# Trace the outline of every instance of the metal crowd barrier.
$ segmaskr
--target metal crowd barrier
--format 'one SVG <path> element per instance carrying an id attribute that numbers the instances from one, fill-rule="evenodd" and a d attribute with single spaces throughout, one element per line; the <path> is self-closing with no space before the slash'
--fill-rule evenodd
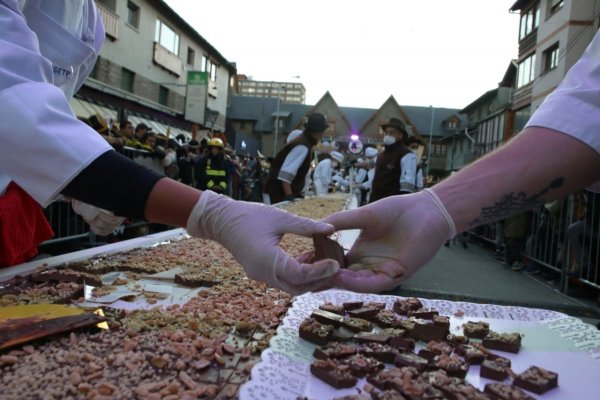
<path id="1" fill-rule="evenodd" d="M 531 212 L 531 223 L 524 250 L 522 254 L 526 259 L 540 267 L 557 273 L 560 278 L 560 288 L 563 293 L 567 293 L 571 284 L 582 284 L 600 291 L 600 195 L 586 191 L 582 194 L 571 195 L 561 200 L 541 206 Z M 502 228 L 501 224 L 493 224 L 479 227 L 470 232 L 473 236 L 491 243 L 495 243 L 497 248 L 502 239 L 503 233 L 497 231 Z"/>
<path id="2" fill-rule="evenodd" d="M 88 225 L 81 216 L 74 212 L 69 201 L 62 199 L 55 201 L 45 208 L 44 212 L 55 234 L 53 238 L 42 243 L 40 247 L 46 248 L 49 246 L 59 245 L 66 242 L 79 240 L 87 246 L 91 247 L 106 244 L 106 239 L 99 239 L 90 229 Z M 120 152 L 137 163 L 145 166 L 159 173 L 164 175 L 164 170 L 162 160 L 149 151 L 127 147 L 124 147 Z M 112 235 L 111 240 L 117 241 L 121 235 L 125 235 L 126 231 L 130 232 L 135 228 L 139 228 L 137 232 L 142 234 L 148 230 L 150 224 L 146 221 L 139 221 L 128 221 L 124 224 L 116 228 Z"/>

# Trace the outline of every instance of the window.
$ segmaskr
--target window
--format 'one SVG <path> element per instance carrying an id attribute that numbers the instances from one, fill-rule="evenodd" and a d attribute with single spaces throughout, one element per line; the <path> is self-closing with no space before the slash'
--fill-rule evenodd
<path id="1" fill-rule="evenodd" d="M 133 93 L 135 73 L 125 68 L 121 68 L 121 84 L 120 86 L 122 90 Z"/>
<path id="2" fill-rule="evenodd" d="M 158 103 L 166 106 L 167 104 L 168 106 L 169 89 L 163 86 L 159 86 L 159 90 Z"/>
<path id="3" fill-rule="evenodd" d="M 550 11 L 550 15 L 554 14 L 556 12 L 562 8 L 564 4 L 564 0 L 550 0 L 549 3 Z"/>
<path id="4" fill-rule="evenodd" d="M 212 62 L 209 58 L 204 58 L 205 62 L 205 67 L 204 71 L 209 73 L 210 79 L 211 81 L 215 82 L 217 78 L 217 72 L 218 66 Z"/>
<path id="5" fill-rule="evenodd" d="M 179 35 L 172 29 L 160 20 L 157 20 L 155 32 L 155 41 L 174 54 L 179 55 Z"/>
<path id="6" fill-rule="evenodd" d="M 520 62 L 518 65 L 517 89 L 528 84 L 534 80 L 535 74 L 535 53 L 534 53 Z"/>
<path id="7" fill-rule="evenodd" d="M 543 72 L 545 73 L 550 71 L 558 66 L 559 52 L 559 46 L 558 42 L 543 52 L 543 63 L 544 61 Z"/>
<path id="8" fill-rule="evenodd" d="M 191 66 L 195 65 L 194 64 L 195 52 L 191 47 L 188 47 L 187 54 L 187 64 Z"/>
<path id="9" fill-rule="evenodd" d="M 206 56 L 202 56 L 202 58 L 200 68 L 202 72 L 207 72 L 208 60 Z"/>
<path id="10" fill-rule="evenodd" d="M 539 3 L 536 3 L 536 5 L 525 12 L 521 14 L 520 23 L 520 29 L 519 38 L 520 40 L 524 38 L 534 31 L 539 25 L 540 11 Z"/>
<path id="11" fill-rule="evenodd" d="M 514 122 L 514 133 L 518 133 L 522 130 L 529 119 L 531 111 L 530 106 L 525 107 L 519 110 L 515 111 Z"/>
<path id="12" fill-rule="evenodd" d="M 139 28 L 139 20 L 140 8 L 134 3 L 130 1 L 128 1 L 127 6 L 127 23 L 131 26 L 137 28 L 135 29 Z"/>

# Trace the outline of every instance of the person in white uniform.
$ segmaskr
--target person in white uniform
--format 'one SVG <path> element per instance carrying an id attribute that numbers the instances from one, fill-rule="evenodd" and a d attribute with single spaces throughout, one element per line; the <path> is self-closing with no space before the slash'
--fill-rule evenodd
<path id="1" fill-rule="evenodd" d="M 314 179 L 315 191 L 317 196 L 324 196 L 328 193 L 334 169 L 336 167 L 336 163 L 343 163 L 344 157 L 342 153 L 333 150 L 329 155 L 325 155 L 323 159 L 317 164 L 313 175 Z"/>
<path id="2" fill-rule="evenodd" d="M 109 210 L 122 217 L 145 218 L 149 221 L 187 228 L 189 235 L 218 241 L 236 257 L 251 278 L 261 280 L 292 293 L 298 293 L 321 287 L 339 267 L 336 261 L 326 260 L 309 265 L 289 257 L 278 245 L 283 234 L 288 232 L 307 236 L 333 233 L 330 225 L 297 217 L 277 209 L 253 203 L 237 202 L 209 191 L 202 192 L 141 167 L 113 150 L 103 138 L 74 116 L 68 102 L 92 69 L 105 34 L 94 0 L 0 0 L 0 154 L 0 254 L 30 253 L 44 235 L 33 229 L 23 227 L 39 226 L 40 206 L 45 207 L 61 194 L 88 204 L 96 210 L 86 218 L 94 229 L 107 229 L 117 221 L 110 213 L 96 209 Z"/>
<path id="3" fill-rule="evenodd" d="M 600 32 L 595 37 L 579 61 L 572 67 L 556 90 L 548 96 L 532 116 L 524 129 L 507 144 L 464 168 L 454 175 L 434 186 L 417 193 L 401 196 L 392 196 L 358 209 L 334 214 L 323 220 L 339 229 L 362 229 L 359 239 L 347 255 L 350 268 L 339 271 L 333 279 L 334 285 L 362 292 L 377 292 L 392 289 L 428 262 L 445 242 L 459 233 L 480 225 L 492 223 L 563 197 L 591 185 L 597 188 L 600 184 Z"/>

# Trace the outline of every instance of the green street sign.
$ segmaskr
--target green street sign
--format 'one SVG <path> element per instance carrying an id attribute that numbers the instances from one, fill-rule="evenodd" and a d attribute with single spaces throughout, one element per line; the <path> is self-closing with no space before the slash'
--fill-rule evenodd
<path id="1" fill-rule="evenodd" d="M 207 85 L 208 81 L 208 72 L 194 71 L 188 71 L 187 74 L 187 84 L 190 85 Z"/>

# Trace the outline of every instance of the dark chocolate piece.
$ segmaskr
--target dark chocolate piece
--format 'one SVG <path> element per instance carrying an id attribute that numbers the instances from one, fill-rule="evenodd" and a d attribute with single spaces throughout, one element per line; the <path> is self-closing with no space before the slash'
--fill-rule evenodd
<path id="1" fill-rule="evenodd" d="M 319 261 L 325 259 L 332 259 L 338 262 L 339 266 L 342 268 L 346 268 L 346 261 L 343 247 L 336 241 L 331 239 L 324 235 L 313 235 L 313 242 L 315 249 L 315 254 L 314 261 Z"/>
<path id="2" fill-rule="evenodd" d="M 373 329 L 373 325 L 369 321 L 359 318 L 347 318 L 342 321 L 342 326 L 346 328 L 355 332 L 369 332 Z"/>
<path id="3" fill-rule="evenodd" d="M 313 354 L 315 358 L 320 359 L 333 359 L 349 357 L 358 353 L 359 347 L 356 345 L 347 344 L 336 342 L 332 342 L 325 346 L 316 348 Z"/>
<path id="4" fill-rule="evenodd" d="M 308 318 L 303 321 L 300 326 L 299 331 L 299 336 L 304 339 L 321 346 L 325 345 L 330 339 L 334 331 L 334 327 L 330 325 L 325 325 L 320 323 L 312 318 Z"/>
<path id="5" fill-rule="evenodd" d="M 445 342 L 437 341 L 430 341 L 425 348 L 421 349 L 418 354 L 419 356 L 424 358 L 431 362 L 436 356 L 443 355 L 449 355 L 453 352 L 453 348 Z"/>
<path id="6" fill-rule="evenodd" d="M 487 353 L 483 349 L 478 346 L 468 344 L 464 345 L 460 345 L 455 348 L 455 353 L 461 356 L 470 364 L 478 365 L 482 363 L 486 359 Z"/>
<path id="7" fill-rule="evenodd" d="M 492 396 L 494 400 L 536 400 L 518 388 L 505 383 L 497 383 L 490 383 L 485 385 L 484 392 Z"/>
<path id="8" fill-rule="evenodd" d="M 519 333 L 503 333 L 489 332 L 483 339 L 482 343 L 486 348 L 496 350 L 508 352 L 513 353 L 518 353 L 520 349 L 521 345 L 521 341 L 522 337 Z"/>
<path id="9" fill-rule="evenodd" d="M 411 352 L 404 352 L 406 353 L 401 353 L 397 355 L 394 359 L 394 364 L 398 367 L 412 367 L 419 371 L 424 371 L 428 364 L 428 360 L 415 354 Z"/>
<path id="10" fill-rule="evenodd" d="M 456 377 L 464 380 L 469 368 L 469 364 L 465 362 L 459 357 L 455 355 L 439 355 L 441 356 L 436 356 L 430 365 L 430 368 L 442 369 L 446 372 L 448 376 Z"/>
<path id="11" fill-rule="evenodd" d="M 558 387 L 558 374 L 536 366 L 531 366 L 515 378 L 513 384 L 516 386 L 535 393 L 538 394 L 542 394 L 553 388 Z"/>
<path id="12" fill-rule="evenodd" d="M 390 339 L 389 344 L 392 347 L 403 350 L 414 350 L 415 348 L 415 340 L 407 338 L 400 336 L 395 336 Z"/>
<path id="13" fill-rule="evenodd" d="M 409 382 L 418 377 L 419 373 L 414 367 L 402 367 L 400 368 L 393 368 L 387 369 L 377 372 L 377 373 L 367 377 L 367 381 L 374 386 L 382 391 L 387 390 L 397 390 L 403 381 L 407 381 Z"/>
<path id="14" fill-rule="evenodd" d="M 449 329 L 450 327 L 450 321 L 449 317 L 445 316 L 438 315 L 434 315 L 432 320 L 434 325 L 439 327 L 443 327 Z"/>
<path id="15" fill-rule="evenodd" d="M 406 400 L 408 399 L 401 394 L 394 390 L 384 390 L 386 391 L 377 392 L 373 392 L 371 395 L 372 400 Z"/>
<path id="16" fill-rule="evenodd" d="M 367 357 L 361 354 L 356 354 L 342 361 L 340 361 L 349 366 L 350 372 L 352 375 L 358 378 L 363 378 L 385 368 L 385 365 L 380 361 L 376 359 L 371 357 Z"/>
<path id="17" fill-rule="evenodd" d="M 382 362 L 387 363 L 393 363 L 396 356 L 400 354 L 400 351 L 388 345 L 383 344 L 374 342 L 369 343 L 363 343 L 359 351 L 360 353 L 365 355 L 365 356 L 374 358 Z"/>
<path id="18" fill-rule="evenodd" d="M 346 342 L 355 340 L 355 332 L 352 331 L 344 327 L 340 327 L 335 329 L 331 337 L 331 340 L 342 342 Z"/>
<path id="19" fill-rule="evenodd" d="M 469 338 L 465 336 L 459 335 L 449 334 L 446 339 L 448 343 L 449 343 L 456 346 L 463 344 L 469 344 Z"/>
<path id="20" fill-rule="evenodd" d="M 365 307 L 376 308 L 380 310 L 382 310 L 386 308 L 386 303 L 382 302 L 369 302 L 362 305 Z"/>
<path id="21" fill-rule="evenodd" d="M 380 310 L 376 308 L 363 306 L 363 307 L 356 309 L 351 310 L 347 310 L 347 313 L 352 317 L 356 318 L 367 319 L 368 320 L 373 318 L 378 314 Z"/>
<path id="22" fill-rule="evenodd" d="M 337 314 L 342 315 L 342 317 L 345 313 L 345 310 L 343 305 L 338 305 L 328 302 L 319 306 L 319 309 Z"/>
<path id="23" fill-rule="evenodd" d="M 340 315 L 330 312 L 322 310 L 314 310 L 311 315 L 311 317 L 323 324 L 330 325 L 336 327 L 340 327 L 344 317 Z"/>
<path id="24" fill-rule="evenodd" d="M 429 308 L 420 308 L 422 309 L 414 310 L 409 310 L 407 315 L 409 316 L 407 317 L 412 317 L 420 319 L 433 320 L 434 315 L 435 316 L 440 314 L 437 310 Z"/>
<path id="25" fill-rule="evenodd" d="M 407 337 L 426 342 L 432 341 L 439 341 L 443 340 L 447 337 L 449 333 L 449 329 L 445 327 L 435 325 L 430 321 L 419 319 L 409 321 L 414 323 L 413 329 L 407 332 Z"/>
<path id="26" fill-rule="evenodd" d="M 363 302 L 361 301 L 357 301 L 355 302 L 347 302 L 343 303 L 343 306 L 346 312 L 350 310 L 352 310 L 360 308 L 363 306 Z"/>
<path id="27" fill-rule="evenodd" d="M 473 322 L 469 321 L 463 325 L 464 335 L 470 338 L 482 339 L 489 334 L 489 324 L 483 321 Z"/>
<path id="28" fill-rule="evenodd" d="M 500 365 L 507 367 L 511 367 L 511 361 L 509 358 L 503 357 L 493 353 L 488 352 L 486 356 L 486 359 L 493 361 L 494 361 Z"/>
<path id="29" fill-rule="evenodd" d="M 343 365 L 337 364 L 331 360 L 316 360 L 310 365 L 310 370 L 313 375 L 331 386 L 337 389 L 354 387 L 358 380 L 351 374 L 347 365 Z"/>
<path id="30" fill-rule="evenodd" d="M 507 367 L 499 364 L 494 361 L 490 360 L 484 360 L 481 365 L 480 370 L 480 376 L 489 379 L 499 381 L 505 381 L 508 377 L 508 372 Z"/>
<path id="31" fill-rule="evenodd" d="M 410 298 L 400 299 L 396 300 L 393 305 L 393 310 L 397 313 L 401 315 L 407 315 L 409 311 L 415 311 L 424 307 L 422 303 L 419 299 L 412 297 L 414 298 Z"/>
<path id="32" fill-rule="evenodd" d="M 389 334 L 378 332 L 360 332 L 355 335 L 355 339 L 360 343 L 375 343 L 386 344 L 390 342 L 391 338 Z"/>

